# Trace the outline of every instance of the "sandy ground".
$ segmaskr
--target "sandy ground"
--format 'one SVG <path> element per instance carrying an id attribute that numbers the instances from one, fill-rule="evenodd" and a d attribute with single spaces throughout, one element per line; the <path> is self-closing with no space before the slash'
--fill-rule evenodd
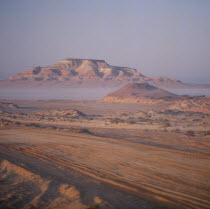
<path id="1" fill-rule="evenodd" d="M 17 110 L 10 114 L 5 114 L 0 118 L 8 118 L 17 122 L 37 122 L 37 118 L 29 117 L 33 113 L 44 109 L 67 108 L 76 108 L 88 115 L 103 115 L 92 120 L 62 121 L 38 121 L 45 127 L 22 126 L 15 123 L 0 127 L 0 208 L 76 208 L 90 208 L 149 209 L 176 209 L 181 208 L 202 209 L 209 208 L 210 202 L 210 139 L 209 135 L 203 135 L 199 131 L 209 127 L 206 115 L 200 122 L 198 116 L 194 116 L 195 123 L 188 122 L 177 117 L 170 117 L 171 126 L 164 130 L 157 122 L 152 125 L 148 123 L 128 124 L 111 124 L 103 121 L 106 115 L 113 114 L 122 111 L 128 111 L 132 114 L 140 110 L 146 111 L 149 107 L 142 107 L 134 105 L 103 104 L 94 102 L 50 101 L 17 101 L 15 102 L 26 109 Z M 195 136 L 187 136 L 184 131 L 172 131 L 179 126 L 175 122 L 181 120 L 180 127 L 184 124 L 187 128 L 198 127 L 195 131 Z M 88 127 L 91 133 L 74 133 L 66 128 L 76 124 L 81 127 Z M 52 123 L 64 128 L 55 130 L 49 127 Z M 18 111 L 28 112 L 26 116 L 18 118 Z"/>

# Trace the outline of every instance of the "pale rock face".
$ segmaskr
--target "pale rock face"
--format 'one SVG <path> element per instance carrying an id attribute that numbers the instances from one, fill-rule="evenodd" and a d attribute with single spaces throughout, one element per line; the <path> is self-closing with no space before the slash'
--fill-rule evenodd
<path id="1" fill-rule="evenodd" d="M 150 78 L 145 76 L 140 73 L 135 69 L 127 67 L 112 66 L 107 63 L 103 60 L 85 59 L 73 59 L 67 58 L 53 65 L 44 67 L 34 67 L 16 75 L 10 77 L 0 82 L 0 86 L 10 87 L 14 86 L 27 87 L 41 86 L 50 87 L 54 86 L 59 87 L 101 87 L 119 87 L 124 85 L 130 82 L 145 82 L 151 85 L 164 89 L 181 89 L 185 88 L 189 89 L 194 88 L 201 89 L 199 88 L 210 89 L 210 85 L 206 84 L 189 84 L 183 83 L 178 80 L 162 77 Z"/>
<path id="2" fill-rule="evenodd" d="M 138 82 L 145 82 L 152 83 L 153 85 L 165 83 L 168 85 L 168 78 L 161 79 L 154 79 L 148 78 L 144 76 L 135 69 L 126 67 L 122 67 L 112 66 L 107 63 L 103 60 L 83 59 L 71 59 L 67 58 L 51 66 L 41 67 L 40 66 L 31 68 L 21 73 L 8 78 L 0 82 L 0 86 L 38 86 L 40 85 L 45 86 L 89 86 L 93 87 L 100 86 L 119 86 L 133 81 Z M 172 81 L 175 83 L 177 81 Z"/>

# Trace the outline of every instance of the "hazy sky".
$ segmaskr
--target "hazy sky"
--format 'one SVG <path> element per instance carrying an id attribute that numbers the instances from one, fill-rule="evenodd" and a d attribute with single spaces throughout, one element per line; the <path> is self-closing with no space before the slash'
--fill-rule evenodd
<path id="1" fill-rule="evenodd" d="M 0 76 L 1 78 L 21 72 L 33 66 L 44 66 L 53 64 L 65 58 L 83 58 L 104 59 L 110 64 L 118 66 L 127 66 L 135 68 L 144 75 L 149 76 L 163 76 L 199 83 L 210 83 L 210 0 L 0 0 Z"/>

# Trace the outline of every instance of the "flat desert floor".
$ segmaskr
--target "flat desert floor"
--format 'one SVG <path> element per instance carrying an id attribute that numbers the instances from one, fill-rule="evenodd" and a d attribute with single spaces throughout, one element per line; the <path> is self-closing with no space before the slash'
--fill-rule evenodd
<path id="1" fill-rule="evenodd" d="M 156 111 L 146 106 L 119 104 L 108 104 L 91 101 L 58 101 L 54 100 L 46 101 L 17 101 L 1 100 L 2 106 L 8 109 L 3 109 L 0 116 L 1 121 L 0 134 L 0 208 L 43 208 L 62 209 L 67 208 L 80 209 L 105 209 L 111 208 L 116 209 L 205 209 L 210 208 L 210 141 L 209 126 L 210 116 L 206 114 L 192 113 L 159 113 L 160 107 L 156 107 Z M 70 108 L 80 112 L 67 112 Z"/>

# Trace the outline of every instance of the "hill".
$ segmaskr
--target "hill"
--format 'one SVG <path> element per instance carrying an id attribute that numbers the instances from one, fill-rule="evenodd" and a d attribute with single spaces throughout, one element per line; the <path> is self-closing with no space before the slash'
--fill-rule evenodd
<path id="1" fill-rule="evenodd" d="M 108 95 L 110 96 L 114 96 L 122 99 L 130 97 L 142 97 L 159 98 L 175 96 L 175 94 L 171 93 L 153 86 L 152 86 L 147 83 L 129 83 L 123 87 L 115 92 Z"/>
<path id="2" fill-rule="evenodd" d="M 152 86 L 146 83 L 130 83 L 114 92 L 109 94 L 102 99 L 101 102 L 114 103 L 124 103 L 137 104 L 150 105 L 156 108 L 158 104 L 158 106 L 165 110 L 167 109 L 172 110 L 190 112 L 195 112 L 210 113 L 210 98 L 208 98 L 201 96 L 200 97 L 180 96 L 177 95 L 166 91 L 162 89 Z"/>
<path id="3" fill-rule="evenodd" d="M 176 95 L 159 88 L 152 86 L 147 83 L 128 83 L 128 84 L 116 91 L 107 95 L 102 101 L 107 102 L 116 103 L 151 103 L 158 102 L 161 100 L 167 101 L 172 100 L 179 98 L 180 97 Z"/>

